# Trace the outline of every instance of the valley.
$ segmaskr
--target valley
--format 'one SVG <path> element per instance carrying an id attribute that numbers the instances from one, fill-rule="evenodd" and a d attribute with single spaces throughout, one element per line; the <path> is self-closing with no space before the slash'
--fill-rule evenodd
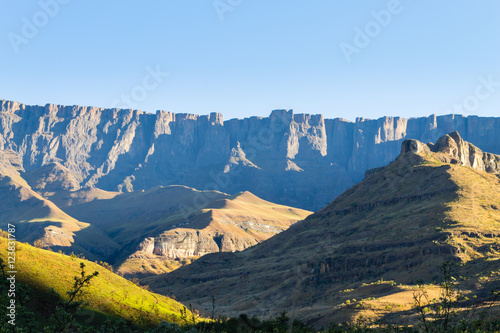
<path id="1" fill-rule="evenodd" d="M 375 121 L 360 119 L 354 122 L 277 110 L 268 117 L 223 121 L 220 115 L 199 116 L 159 112 L 155 115 L 129 110 L 54 106 L 32 107 L 2 100 L 0 142 L 0 229 L 15 223 L 20 244 L 21 282 L 43 296 L 53 289 L 58 296 L 48 296 L 49 304 L 37 296 L 38 305 L 49 308 L 66 297 L 64 287 L 78 271 L 78 262 L 102 273 L 90 290 L 92 297 L 84 311 L 97 314 L 100 323 L 123 319 L 135 329 L 157 326 L 164 320 L 181 325 L 229 325 L 230 321 L 215 322 L 214 311 L 224 318 L 256 317 L 262 327 L 287 315 L 316 331 L 335 323 L 367 321 L 380 328 L 387 323 L 417 327 L 422 318 L 415 296 L 426 295 L 426 307 L 438 306 L 430 299 L 442 297 L 442 267 L 451 267 L 457 293 L 474 299 L 495 318 L 500 314 L 500 306 L 490 298 L 489 292 L 500 286 L 500 157 L 497 136 L 498 118 L 450 116 L 405 119 L 385 117 Z M 55 313 L 34 307 L 35 316 L 49 316 Z M 130 303 L 134 294 L 143 306 L 138 307 Z M 121 295 L 105 301 L 104 293 Z M 262 142 L 263 132 L 273 134 Z M 189 324 L 186 311 L 195 319 Z M 479 134 L 473 127 L 486 129 Z M 57 275 L 57 283 L 49 278 Z"/>

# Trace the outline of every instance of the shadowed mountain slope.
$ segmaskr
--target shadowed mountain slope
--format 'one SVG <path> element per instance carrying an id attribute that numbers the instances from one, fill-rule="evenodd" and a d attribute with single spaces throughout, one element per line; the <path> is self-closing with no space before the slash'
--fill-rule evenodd
<path id="1" fill-rule="evenodd" d="M 23 171 L 18 154 L 4 149 L 0 154 L 0 226 L 5 227 L 7 223 L 15 223 L 19 228 L 18 236 L 20 240 L 33 243 L 37 240 L 54 249 L 60 249 L 67 253 L 81 253 L 94 260 L 103 260 L 119 266 L 119 272 L 128 275 L 156 274 L 170 271 L 205 254 L 214 252 L 241 251 L 286 229 L 292 224 L 307 217 L 310 212 L 267 202 L 246 191 L 233 196 L 215 191 L 200 191 L 183 186 L 158 187 L 143 191 L 126 193 L 105 191 L 97 188 L 79 188 L 68 170 L 56 162 L 30 172 Z M 32 188 L 25 179 L 30 181 Z"/>
<path id="2" fill-rule="evenodd" d="M 482 153 L 478 148 L 463 141 L 456 132 L 442 138 L 434 145 L 425 145 L 415 140 L 403 141 L 401 155 L 388 166 L 368 173 L 366 179 L 348 190 L 322 210 L 263 243 L 239 253 L 216 254 L 205 256 L 192 264 L 166 275 L 145 279 L 159 293 L 174 294 L 182 301 L 191 303 L 206 311 L 210 308 L 212 295 L 219 301 L 217 306 L 225 315 L 236 315 L 243 312 L 252 315 L 266 316 L 285 310 L 318 326 L 326 325 L 331 319 L 342 320 L 350 319 L 363 310 L 346 307 L 344 302 L 352 295 L 361 298 L 377 297 L 377 303 L 387 297 L 407 311 L 412 307 L 412 286 L 419 279 L 429 282 L 439 280 L 441 263 L 448 261 L 458 264 L 458 273 L 462 278 L 462 282 L 476 292 L 482 288 L 484 280 L 500 269 L 500 231 L 500 180 L 498 176 L 500 156 Z M 381 280 L 393 280 L 395 284 L 375 284 Z"/>
<path id="3" fill-rule="evenodd" d="M 19 229 L 18 237 L 25 241 L 33 242 L 38 239 L 48 246 L 62 249 L 71 247 L 72 251 L 83 254 L 90 258 L 96 259 L 109 256 L 118 249 L 118 244 L 105 235 L 101 230 L 68 215 L 53 203 L 34 191 L 22 177 L 19 173 L 23 171 L 17 154 L 11 151 L 0 151 L 0 228 L 5 228 L 9 222 L 17 225 Z"/>
<path id="4" fill-rule="evenodd" d="M 179 266 L 181 260 L 191 260 L 208 253 L 241 251 L 287 229 L 294 223 L 308 216 L 310 212 L 267 202 L 248 192 L 243 192 L 233 196 L 214 191 L 199 191 L 183 186 L 154 187 L 147 191 L 120 194 L 108 199 L 96 199 L 62 208 L 68 213 L 101 229 L 121 245 L 122 249 L 115 263 L 120 266 L 119 271 L 127 275 L 142 274 L 156 274 L 171 270 Z M 81 198 L 86 196 L 77 194 L 85 191 L 70 192 L 68 196 Z M 62 204 L 68 200 L 61 198 Z"/>

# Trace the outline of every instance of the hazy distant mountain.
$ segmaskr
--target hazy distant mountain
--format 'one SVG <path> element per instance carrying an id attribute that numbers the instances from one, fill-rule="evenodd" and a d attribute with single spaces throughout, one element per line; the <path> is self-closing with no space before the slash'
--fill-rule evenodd
<path id="1" fill-rule="evenodd" d="M 466 117 L 459 115 L 407 119 L 386 117 L 375 120 L 357 119 L 355 123 L 340 119 L 326 119 L 321 115 L 295 114 L 291 111 L 274 110 L 268 118 L 256 117 L 223 121 L 222 115 L 215 113 L 205 116 L 178 114 L 162 111 L 152 114 L 134 110 L 104 109 L 92 107 L 47 105 L 43 106 L 29 106 L 10 101 L 0 100 L 0 150 L 10 149 L 20 156 L 23 168 L 35 178 L 43 174 L 59 180 L 57 187 L 76 189 L 94 186 L 109 191 L 136 191 L 160 185 L 183 185 L 203 190 L 216 190 L 232 194 L 242 191 L 249 191 L 266 200 L 311 210 L 320 209 L 345 190 L 363 178 L 365 170 L 388 165 L 398 155 L 401 142 L 409 138 L 433 142 L 446 133 L 458 130 L 465 139 L 486 151 L 500 154 L 500 118 Z M 36 186 L 48 194 L 57 190 L 35 182 Z"/>
<path id="2" fill-rule="evenodd" d="M 192 304 L 197 308 L 209 312 L 211 308 L 212 296 L 216 298 L 219 311 L 225 315 L 237 315 L 241 313 L 264 316 L 287 311 L 318 326 L 327 325 L 332 318 L 338 321 L 350 320 L 361 314 L 366 317 L 396 316 L 406 324 L 416 314 L 411 311 L 416 280 L 421 279 L 430 284 L 429 291 L 431 298 L 440 296 L 432 284 L 440 280 L 440 265 L 447 260 L 458 264 L 456 276 L 461 286 L 477 295 L 499 285 L 500 255 L 500 156 L 481 152 L 479 148 L 462 140 L 457 132 L 440 138 L 435 144 L 427 145 L 415 140 L 403 141 L 401 155 L 389 166 L 369 172 L 365 180 L 348 190 L 323 209 L 267 241 L 241 252 L 205 256 L 192 264 L 168 274 L 145 279 L 155 290 Z"/>

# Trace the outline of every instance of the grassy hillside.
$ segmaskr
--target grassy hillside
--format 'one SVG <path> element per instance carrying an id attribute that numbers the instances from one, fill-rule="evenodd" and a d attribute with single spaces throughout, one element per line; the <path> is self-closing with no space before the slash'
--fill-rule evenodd
<path id="1" fill-rule="evenodd" d="M 168 272 L 190 262 L 207 253 L 223 251 L 239 251 L 256 244 L 286 229 L 292 224 L 308 216 L 310 212 L 266 202 L 247 192 L 233 196 L 215 191 L 201 191 L 183 186 L 156 187 L 148 190 L 129 193 L 110 192 L 94 188 L 79 189 L 79 181 L 60 163 L 50 163 L 34 171 L 26 172 L 18 155 L 10 150 L 0 151 L 0 228 L 10 222 L 18 223 L 18 236 L 21 241 L 33 243 L 39 241 L 55 250 L 61 250 L 65 253 L 81 253 L 90 259 L 109 262 L 119 269 L 119 273 L 132 277 Z"/>
<path id="2" fill-rule="evenodd" d="M 73 191 L 59 191 L 52 193 L 49 199 L 53 202 L 59 207 L 64 209 L 69 206 L 76 205 L 89 202 L 95 200 L 102 200 L 111 199 L 123 193 L 119 192 L 107 191 L 96 188 L 91 187 L 89 188 L 83 188 L 79 190 Z"/>
<path id="3" fill-rule="evenodd" d="M 211 219 L 199 219 L 198 215 L 211 211 L 217 211 L 217 219 L 221 220 L 225 219 L 237 222 L 248 220 L 265 221 L 270 225 L 280 228 L 287 228 L 294 222 L 308 216 L 310 212 L 268 202 L 257 197 L 249 192 L 245 192 L 232 196 L 224 193 L 213 191 L 201 191 L 183 186 L 169 186 L 165 187 L 157 187 L 144 191 L 129 193 L 125 193 L 107 198 L 95 197 L 87 202 L 77 203 L 62 207 L 66 212 L 80 220 L 87 221 L 113 235 L 114 239 L 121 244 L 137 239 L 137 234 L 150 234 L 159 233 L 174 226 L 187 225 L 201 229 L 210 223 Z"/>
<path id="4" fill-rule="evenodd" d="M 19 223 L 19 233 L 23 241 L 30 242 L 40 240 L 46 245 L 56 249 L 63 249 L 67 252 L 83 253 L 87 257 L 95 259 L 107 257 L 118 249 L 118 244 L 112 240 L 101 231 L 88 223 L 82 222 L 68 215 L 50 201 L 42 197 L 21 180 L 17 180 L 8 176 L 0 176 L 0 204 L 1 216 L 0 227 L 5 228 L 7 223 Z"/>
<path id="5" fill-rule="evenodd" d="M 223 251 L 239 251 L 256 244 L 288 228 L 294 223 L 307 217 L 311 212 L 267 202 L 248 192 L 239 193 L 233 196 L 215 191 L 201 191 L 183 186 L 154 187 L 145 191 L 105 196 L 101 192 L 89 194 L 87 190 L 72 192 L 66 199 L 61 196 L 55 202 L 68 203 L 64 210 L 81 220 L 87 221 L 100 228 L 123 247 L 113 264 L 117 267 L 119 272 L 128 277 L 144 276 L 169 272 L 190 262 L 207 253 Z M 170 252 L 160 252 L 165 249 Z"/>
<path id="6" fill-rule="evenodd" d="M 81 220 L 90 222 L 113 236 L 116 241 L 122 244 L 135 240 L 139 234 L 154 230 L 163 231 L 176 221 L 184 217 L 179 210 L 180 205 L 190 212 L 199 210 L 195 203 L 200 202 L 201 208 L 205 206 L 207 197 L 210 201 L 228 197 L 229 195 L 219 192 L 204 192 L 182 186 L 172 186 L 164 187 L 160 186 L 144 191 L 125 193 L 109 198 L 98 198 L 92 201 L 73 204 L 61 207 L 71 215 Z"/>
<path id="7" fill-rule="evenodd" d="M 145 280 L 158 292 L 174 294 L 181 300 L 196 304 L 198 308 L 208 311 L 212 295 L 219 301 L 218 305 L 225 314 L 234 315 L 243 312 L 253 315 L 266 316 L 285 310 L 317 326 L 327 325 L 330 320 L 353 320 L 360 315 L 379 319 L 394 318 L 408 322 L 416 322 L 413 299 L 418 279 L 426 282 L 430 296 L 439 296 L 436 285 L 441 279 L 440 266 L 447 261 L 454 263 L 454 274 L 465 292 L 482 297 L 499 284 L 500 264 L 499 246 L 500 242 L 500 182 L 498 176 L 464 166 L 444 163 L 438 153 L 404 154 L 389 166 L 375 173 L 343 194 L 326 207 L 282 233 L 248 250 L 232 254 L 216 254 L 203 257 L 194 263 L 171 273 Z"/>
<path id="8" fill-rule="evenodd" d="M 106 317 L 121 318 L 136 324 L 143 325 L 156 324 L 163 320 L 174 322 L 180 322 L 180 311 L 183 305 L 168 297 L 152 293 L 113 273 L 98 264 L 82 259 L 40 249 L 18 242 L 16 256 L 17 281 L 30 286 L 34 295 L 49 295 L 51 288 L 66 300 L 73 284 L 75 276 L 80 276 L 80 263 L 84 262 L 86 271 L 90 274 L 95 271 L 99 272 L 98 276 L 93 279 L 84 299 L 89 305 L 85 308 L 90 312 L 94 312 L 100 318 Z M 52 304 L 43 304 L 43 300 L 35 297 L 38 301 L 36 311 L 41 311 L 47 319 L 54 311 Z M 0 256 L 6 261 L 7 239 L 0 237 Z M 85 319 L 94 317 L 88 314 Z"/>

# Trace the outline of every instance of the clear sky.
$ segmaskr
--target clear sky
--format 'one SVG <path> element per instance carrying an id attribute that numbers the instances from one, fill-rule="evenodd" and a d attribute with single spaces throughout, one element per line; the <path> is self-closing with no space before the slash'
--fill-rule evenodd
<path id="1" fill-rule="evenodd" d="M 376 118 L 386 115 L 408 117 L 455 113 L 500 116 L 500 1 L 496 0 L 399 0 L 370 1 L 336 0 L 160 0 L 137 1 L 65 0 L 16 1 L 0 1 L 0 98 L 31 104 L 89 105 L 103 107 L 128 107 L 153 112 L 159 109 L 180 113 L 206 114 L 212 112 L 221 112 L 225 119 L 268 115 L 274 109 L 294 109 L 295 113 L 321 113 L 330 118 L 341 117 L 353 120 L 357 117 Z"/>

